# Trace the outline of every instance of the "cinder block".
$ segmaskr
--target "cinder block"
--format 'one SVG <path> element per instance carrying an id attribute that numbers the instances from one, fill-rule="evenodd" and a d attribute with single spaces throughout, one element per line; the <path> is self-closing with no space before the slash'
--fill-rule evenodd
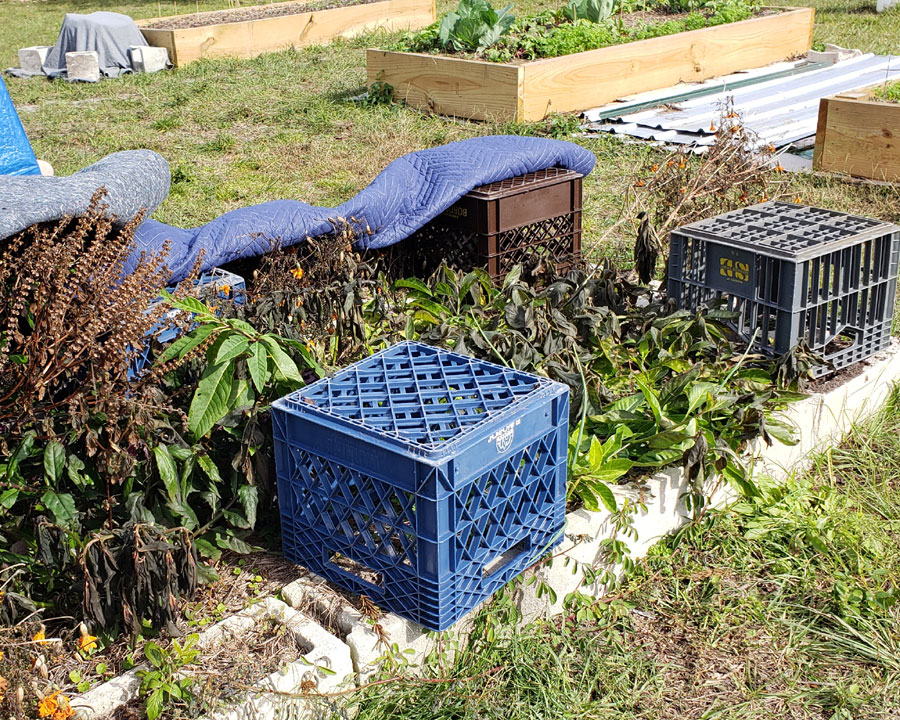
<path id="1" fill-rule="evenodd" d="M 18 50 L 19 67 L 27 72 L 32 73 L 39 74 L 43 72 L 43 65 L 51 48 L 50 46 L 32 46 L 30 47 L 22 48 Z"/>
<path id="2" fill-rule="evenodd" d="M 69 80 L 76 80 L 90 82 L 98 82 L 100 78 L 99 57 L 97 51 L 78 51 L 65 53 L 66 60 L 67 76 Z"/>
<path id="3" fill-rule="evenodd" d="M 163 47 L 145 46 L 133 46 L 129 47 L 132 69 L 136 72 L 154 73 L 165 69 L 169 66 L 169 61 L 167 49 Z"/>
<path id="4" fill-rule="evenodd" d="M 139 690 L 141 681 L 137 674 L 140 669 L 146 669 L 144 665 L 125 673 L 93 688 L 72 700 L 72 704 L 76 720 L 102 720 L 112 716 L 117 709 L 138 697 Z"/>

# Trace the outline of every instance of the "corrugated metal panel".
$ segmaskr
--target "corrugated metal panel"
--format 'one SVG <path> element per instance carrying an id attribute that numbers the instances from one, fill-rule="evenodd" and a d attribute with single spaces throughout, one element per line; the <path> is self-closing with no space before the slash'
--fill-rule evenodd
<path id="1" fill-rule="evenodd" d="M 900 57 L 867 54 L 797 74 L 758 77 L 758 81 L 733 89 L 724 89 L 665 106 L 667 94 L 659 93 L 660 107 L 620 115 L 614 119 L 606 119 L 616 106 L 608 106 L 584 112 L 587 122 L 583 128 L 589 132 L 611 132 L 671 144 L 692 144 L 701 147 L 713 144 L 715 132 L 709 128 L 718 124 L 723 104 L 729 96 L 733 98 L 735 108 L 743 117 L 744 124 L 759 137 L 760 144 L 771 144 L 782 147 L 815 134 L 820 99 L 827 96 L 900 78 Z"/>

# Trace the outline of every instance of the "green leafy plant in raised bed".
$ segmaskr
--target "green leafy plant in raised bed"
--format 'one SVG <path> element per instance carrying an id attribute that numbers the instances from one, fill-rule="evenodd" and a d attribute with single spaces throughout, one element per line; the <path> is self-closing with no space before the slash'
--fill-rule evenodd
<path id="1" fill-rule="evenodd" d="M 467 50 L 479 52 L 496 43 L 510 28 L 516 19 L 510 11 L 512 6 L 508 6 L 498 11 L 486 0 L 460 0 L 457 9 L 446 14 L 439 25 L 438 32 L 438 39 L 442 47 L 454 50 Z"/>
<path id="2" fill-rule="evenodd" d="M 599 23 L 610 17 L 616 9 L 616 0 L 570 0 L 569 5 L 561 9 L 560 13 L 569 20 L 576 21 L 580 19 L 584 19 L 594 23 Z"/>
<path id="3" fill-rule="evenodd" d="M 873 97 L 878 100 L 891 103 L 900 103 L 900 82 L 895 82 L 893 83 L 887 83 L 876 88 L 873 92 Z"/>
<path id="4" fill-rule="evenodd" d="M 447 15 L 440 23 L 415 33 L 405 33 L 387 49 L 414 52 L 445 52 L 471 54 L 489 61 L 504 62 L 562 56 L 613 45 L 739 21 L 750 17 L 760 8 L 756 0 L 728 0 L 712 3 L 688 3 L 672 7 L 665 3 L 655 3 L 641 7 L 640 11 L 655 11 L 657 15 L 653 21 L 645 21 L 640 14 L 629 16 L 625 6 L 601 0 L 573 0 L 570 4 L 556 11 L 546 11 L 517 19 L 500 33 L 491 33 L 490 42 L 448 42 L 445 30 L 458 20 Z"/>

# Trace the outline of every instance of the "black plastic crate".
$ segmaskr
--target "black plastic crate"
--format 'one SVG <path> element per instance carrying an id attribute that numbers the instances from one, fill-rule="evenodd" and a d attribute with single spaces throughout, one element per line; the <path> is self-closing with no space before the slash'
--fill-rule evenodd
<path id="1" fill-rule="evenodd" d="M 512 267 L 539 257 L 551 259 L 559 269 L 564 270 L 579 262 L 581 255 L 582 175 L 562 168 L 550 168 L 475 188 L 439 216 L 406 239 L 381 251 L 393 277 L 428 277 L 444 262 L 463 271 L 484 267 L 494 280 L 501 280 Z"/>
<path id="2" fill-rule="evenodd" d="M 716 298 L 725 298 L 727 308 L 739 314 L 732 328 L 756 349 L 775 356 L 790 351 L 802 338 L 837 369 L 851 365 L 887 347 L 890 339 L 900 251 L 900 227 L 882 221 L 814 207 L 771 201 L 686 225 L 671 233 L 668 292 L 681 308 L 694 309 Z M 818 371 L 820 375 L 831 371 L 826 366 Z"/>

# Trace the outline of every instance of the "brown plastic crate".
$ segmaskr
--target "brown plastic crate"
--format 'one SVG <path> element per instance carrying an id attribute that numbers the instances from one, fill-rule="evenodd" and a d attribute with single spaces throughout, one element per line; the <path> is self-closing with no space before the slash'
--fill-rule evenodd
<path id="1" fill-rule="evenodd" d="M 581 261 L 582 176 L 574 171 L 560 168 L 550 168 L 475 188 L 435 219 L 406 239 L 382 250 L 393 277 L 413 276 L 427 277 L 444 262 L 466 272 L 476 267 L 484 267 L 494 280 L 501 280 L 514 265 L 526 262 L 536 253 L 553 261 L 561 271 Z"/>

